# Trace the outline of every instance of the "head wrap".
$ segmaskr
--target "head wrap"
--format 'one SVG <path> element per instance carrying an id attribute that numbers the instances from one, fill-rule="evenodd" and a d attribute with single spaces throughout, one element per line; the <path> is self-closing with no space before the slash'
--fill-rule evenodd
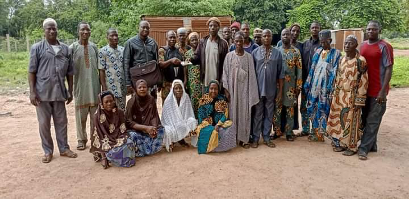
<path id="1" fill-rule="evenodd" d="M 102 106 L 103 102 L 103 98 L 106 96 L 110 95 L 114 98 L 112 99 L 115 99 L 115 97 L 112 92 L 108 91 L 104 91 L 100 93 L 99 98 L 101 106 Z"/>
<path id="2" fill-rule="evenodd" d="M 262 35 L 262 32 L 263 30 L 259 28 L 255 28 L 253 31 L 253 35 Z"/>
<path id="3" fill-rule="evenodd" d="M 358 42 L 357 37 L 354 35 L 348 35 L 345 40 L 350 39 L 354 39 L 357 44 Z"/>
<path id="4" fill-rule="evenodd" d="M 241 26 L 239 22 L 233 22 L 230 27 L 231 28 L 235 27 L 236 28 L 240 30 L 240 26 Z"/>
<path id="5" fill-rule="evenodd" d="M 183 27 L 177 29 L 177 34 L 183 33 L 187 33 L 187 29 Z"/>
<path id="6" fill-rule="evenodd" d="M 291 25 L 289 29 L 291 31 L 293 27 L 298 27 L 300 30 L 301 32 L 301 28 L 299 24 L 297 23 L 295 23 Z"/>
<path id="7" fill-rule="evenodd" d="M 319 34 L 320 40 L 321 38 L 324 39 L 330 39 L 331 37 L 331 31 L 329 30 L 323 30 L 319 32 Z"/>
<path id="8" fill-rule="evenodd" d="M 205 93 L 208 94 L 210 89 L 210 85 L 214 83 L 217 84 L 219 92 L 220 90 L 220 84 L 218 80 L 211 80 L 208 85 L 205 89 Z"/>
<path id="9" fill-rule="evenodd" d="M 221 21 L 216 17 L 212 17 L 207 21 L 206 25 L 208 26 L 209 25 L 211 21 L 213 21 L 217 22 L 220 27 Z"/>
<path id="10" fill-rule="evenodd" d="M 50 18 L 48 18 L 44 20 L 43 23 L 43 29 L 47 23 L 54 23 L 57 28 L 57 23 L 54 19 Z"/>
<path id="11" fill-rule="evenodd" d="M 184 88 L 184 84 L 180 79 L 175 79 L 172 84 L 170 91 L 163 104 L 162 115 L 161 121 L 166 133 L 164 137 L 164 143 L 167 150 L 169 151 L 169 146 L 174 142 L 180 141 L 188 135 L 192 131 L 196 129 L 197 125 L 197 120 L 196 120 L 190 99 Z M 174 94 L 174 89 L 177 84 L 181 85 L 183 92 L 182 96 L 178 104 L 176 96 Z"/>
<path id="12" fill-rule="evenodd" d="M 190 40 L 192 36 L 197 36 L 198 40 L 200 36 L 199 35 L 197 32 L 191 32 L 188 37 L 189 41 Z"/>

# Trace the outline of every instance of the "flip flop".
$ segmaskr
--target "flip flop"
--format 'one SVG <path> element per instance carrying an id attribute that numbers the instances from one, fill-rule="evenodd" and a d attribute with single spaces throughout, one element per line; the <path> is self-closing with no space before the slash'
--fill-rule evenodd
<path id="1" fill-rule="evenodd" d="M 275 148 L 276 146 L 271 140 L 268 142 L 264 142 L 264 145 L 265 143 L 268 147 L 272 148 Z"/>
<path id="2" fill-rule="evenodd" d="M 60 153 L 60 156 L 62 156 L 70 158 L 77 158 L 77 154 L 72 151 L 69 149 L 68 149 L 62 153 Z"/>

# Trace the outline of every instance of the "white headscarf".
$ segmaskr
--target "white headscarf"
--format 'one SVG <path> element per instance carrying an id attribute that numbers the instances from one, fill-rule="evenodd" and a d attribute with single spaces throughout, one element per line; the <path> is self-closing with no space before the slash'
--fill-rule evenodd
<path id="1" fill-rule="evenodd" d="M 164 144 L 169 152 L 169 146 L 174 142 L 179 141 L 183 139 L 192 131 L 197 127 L 197 121 L 195 118 L 191 102 L 189 97 L 185 91 L 183 82 L 178 79 L 173 81 L 171 90 L 164 102 L 163 107 L 161 122 L 165 129 Z M 183 94 L 180 100 L 180 105 L 178 106 L 177 100 L 174 94 L 173 90 L 176 84 L 180 84 L 183 90 Z"/>

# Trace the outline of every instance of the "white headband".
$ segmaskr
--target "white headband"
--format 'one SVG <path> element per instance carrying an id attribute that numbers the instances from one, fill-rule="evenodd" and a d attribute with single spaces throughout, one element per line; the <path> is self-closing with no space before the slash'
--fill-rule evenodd
<path id="1" fill-rule="evenodd" d="M 56 28 L 57 27 L 57 23 L 54 19 L 50 18 L 48 18 L 44 20 L 43 23 L 43 28 L 44 28 L 46 24 L 51 22 L 55 24 Z"/>

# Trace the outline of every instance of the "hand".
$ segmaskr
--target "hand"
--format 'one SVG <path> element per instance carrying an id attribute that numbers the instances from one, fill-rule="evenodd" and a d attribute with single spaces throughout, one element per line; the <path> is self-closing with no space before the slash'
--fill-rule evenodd
<path id="1" fill-rule="evenodd" d="M 214 129 L 217 131 L 219 130 L 219 126 L 217 124 Z"/>
<path id="2" fill-rule="evenodd" d="M 133 94 L 134 93 L 134 89 L 130 86 L 127 86 L 127 95 Z"/>
<path id="3" fill-rule="evenodd" d="M 295 89 L 295 95 L 298 99 L 298 95 L 300 94 L 300 90 L 299 89 Z"/>
<path id="4" fill-rule="evenodd" d="M 73 96 L 72 91 L 69 91 L 67 101 L 66 103 L 67 105 L 71 103 L 73 99 Z"/>
<path id="5" fill-rule="evenodd" d="M 382 91 L 380 91 L 376 99 L 377 103 L 381 104 L 382 103 L 386 102 L 387 98 L 386 100 L 386 92 Z"/>
<path id="6" fill-rule="evenodd" d="M 40 104 L 40 100 L 37 94 L 35 93 L 37 92 L 30 92 L 30 96 L 29 96 L 31 104 L 35 105 L 33 106 L 38 106 Z"/>
<path id="7" fill-rule="evenodd" d="M 107 89 L 108 88 L 104 85 L 102 85 L 102 91 L 106 91 Z"/>
<path id="8" fill-rule="evenodd" d="M 171 62 L 175 65 L 180 65 L 181 63 L 181 61 L 177 58 L 173 58 Z"/>
<path id="9" fill-rule="evenodd" d="M 227 99 L 227 102 L 230 102 L 230 94 L 226 89 L 225 91 L 225 95 Z"/>
<path id="10" fill-rule="evenodd" d="M 277 104 L 281 104 L 282 98 L 282 93 L 278 93 L 277 97 L 276 98 L 276 102 Z"/>
<path id="11" fill-rule="evenodd" d="M 156 137 L 157 131 L 156 127 L 151 126 L 147 126 L 145 130 L 145 133 L 149 134 L 149 136 L 153 138 Z"/>

